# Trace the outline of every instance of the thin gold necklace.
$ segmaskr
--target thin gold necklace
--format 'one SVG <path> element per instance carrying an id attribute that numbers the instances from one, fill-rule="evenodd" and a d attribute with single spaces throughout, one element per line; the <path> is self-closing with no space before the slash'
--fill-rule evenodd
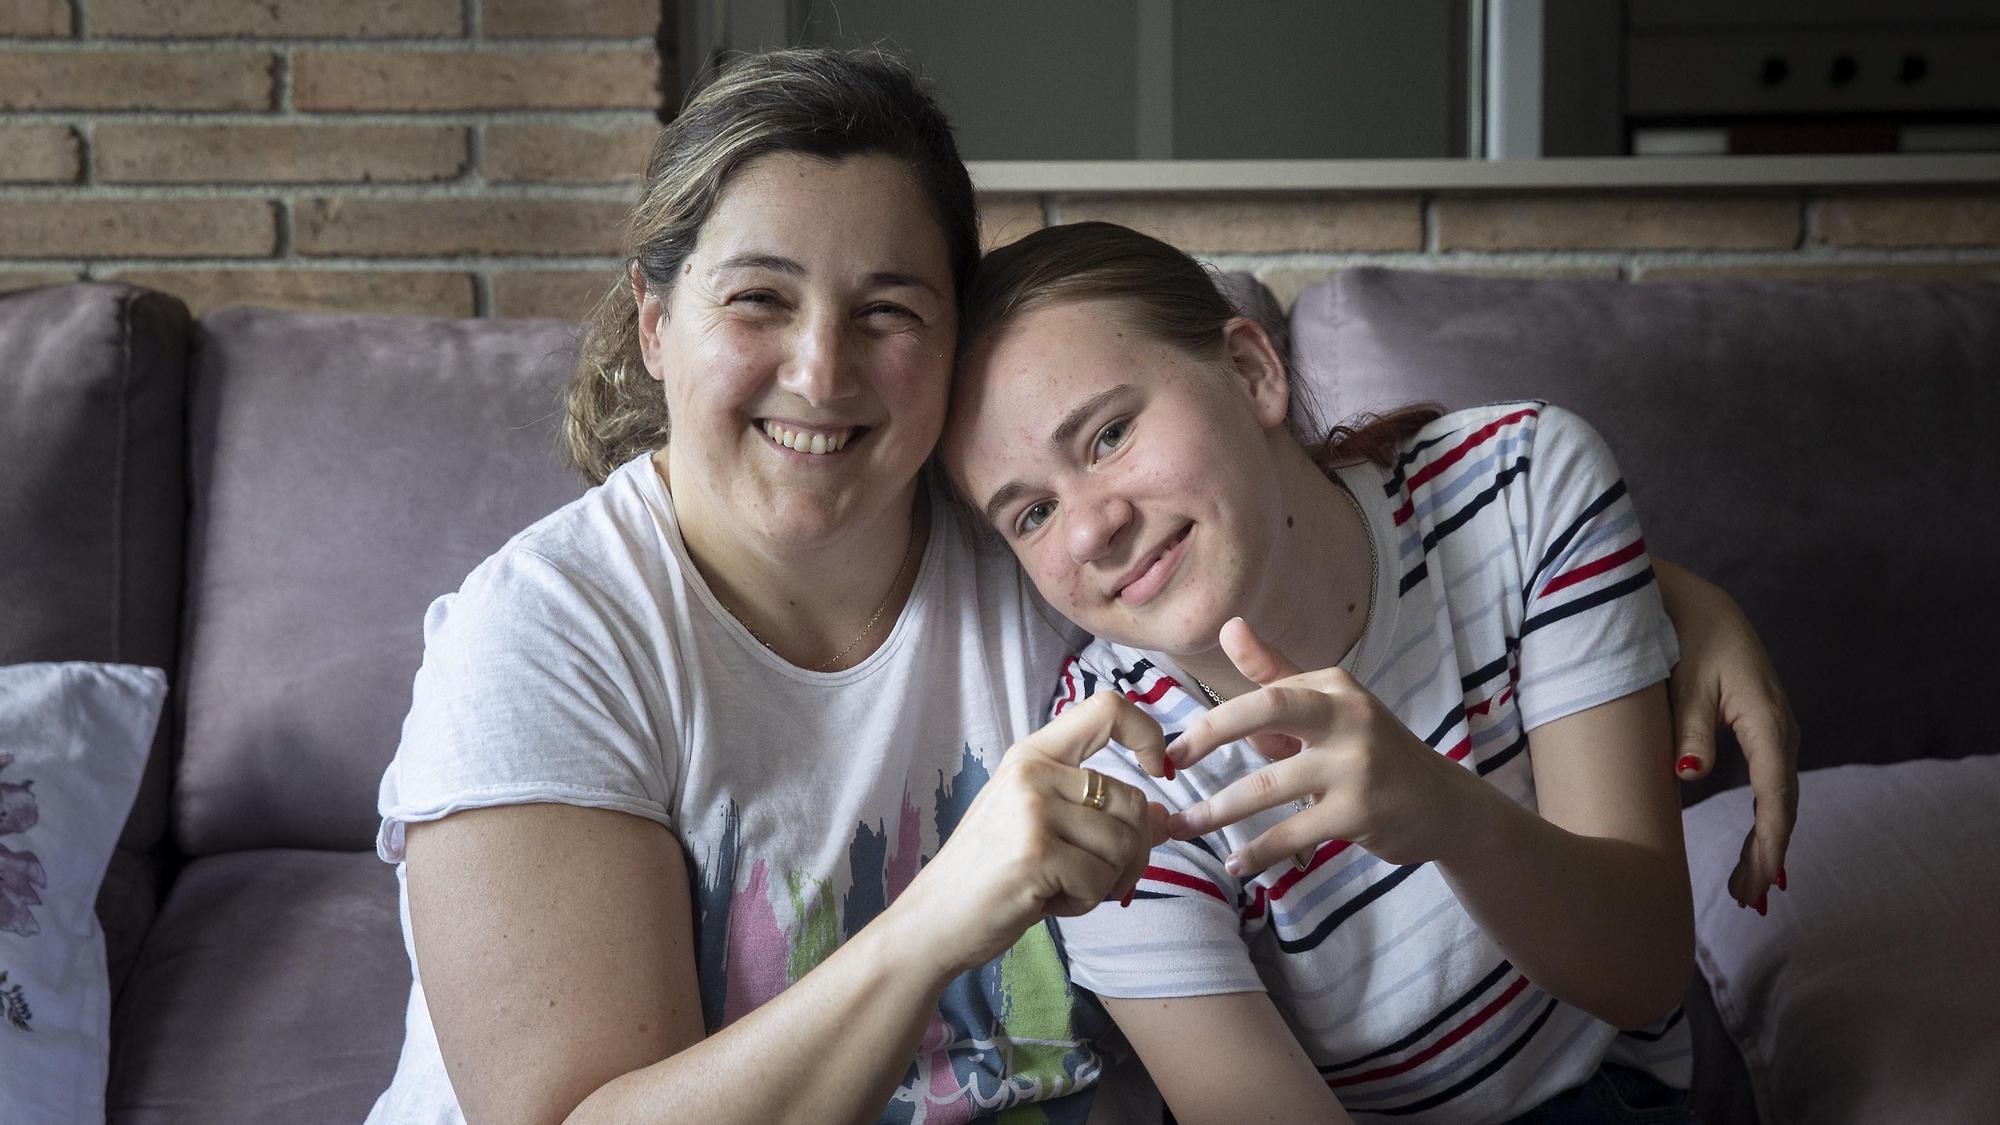
<path id="1" fill-rule="evenodd" d="M 889 588 L 860 632 L 837 653 L 822 664 L 814 666 L 811 670 L 817 672 L 829 672 L 871 633 L 897 591 L 914 555 L 919 532 L 913 525 L 902 561 Z M 743 627 L 752 637 L 769 650 L 776 652 L 773 645 L 743 623 Z"/>

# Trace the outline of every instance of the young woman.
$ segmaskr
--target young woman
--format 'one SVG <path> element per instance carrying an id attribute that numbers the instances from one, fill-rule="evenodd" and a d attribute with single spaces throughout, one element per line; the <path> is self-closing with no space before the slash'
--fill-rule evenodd
<path id="1" fill-rule="evenodd" d="M 1504 403 L 1448 414 L 1413 409 L 1312 441 L 1285 363 L 1256 324 L 1237 315 L 1198 264 L 1166 244 L 1106 223 L 1046 229 L 987 256 L 967 299 L 964 355 L 943 450 L 954 483 L 1007 542 L 1046 599 L 1098 638 L 1062 671 L 1054 714 L 1106 693 L 1133 699 L 1166 729 L 1167 749 L 1109 747 L 1089 762 L 1177 812 L 1130 901 L 1060 923 L 1074 979 L 1103 998 L 1182 1121 L 1332 1120 L 1348 1109 L 1425 1120 L 1504 1121 L 1596 1079 L 1670 1103 L 1686 1083 L 1688 1050 L 1675 1008 L 1692 971 L 1692 921 L 1664 684 L 1679 655 L 1632 508 L 1607 448 L 1580 418 L 1542 402 Z"/>

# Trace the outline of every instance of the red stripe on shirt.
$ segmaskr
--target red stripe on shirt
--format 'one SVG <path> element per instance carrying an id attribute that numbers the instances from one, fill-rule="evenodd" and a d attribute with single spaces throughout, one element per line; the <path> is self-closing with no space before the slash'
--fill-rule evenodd
<path id="1" fill-rule="evenodd" d="M 1125 694 L 1127 698 L 1137 703 L 1150 704 L 1157 702 L 1170 688 L 1180 687 L 1175 680 L 1167 676 L 1161 676 L 1156 681 L 1154 685 L 1143 694 L 1135 690 L 1127 690 Z"/>
<path id="2" fill-rule="evenodd" d="M 1227 903 L 1228 899 L 1216 886 L 1201 878 L 1171 869 L 1148 865 L 1142 879 L 1172 884 L 1206 893 L 1220 901 Z"/>
<path id="3" fill-rule="evenodd" d="M 1469 1034 L 1503 1008 L 1527 986 L 1528 980 L 1520 975 L 1508 989 L 1460 1026 L 1421 1052 L 1399 1063 L 1360 1074 L 1337 1079 L 1329 1078 L 1328 1085 L 1335 1088 L 1354 1085 L 1397 1075 L 1409 1071 L 1434 1057 Z"/>
<path id="4" fill-rule="evenodd" d="M 1494 706 L 1504 704 L 1514 688 L 1511 684 L 1504 688 L 1496 695 L 1468 708 L 1466 712 L 1468 718 L 1473 716 L 1488 715 Z"/>
<path id="5" fill-rule="evenodd" d="M 1406 499 L 1403 505 L 1394 512 L 1393 519 L 1394 526 L 1401 527 L 1414 513 L 1413 499 Z"/>
<path id="6" fill-rule="evenodd" d="M 1459 743 L 1446 753 L 1447 758 L 1455 762 L 1461 761 L 1470 751 L 1470 740 L 1469 735 L 1461 739 Z"/>
<path id="7" fill-rule="evenodd" d="M 1646 550 L 1642 538 L 1612 554 L 1577 567 L 1550 580 L 1543 588 L 1537 599 L 1616 568 L 1635 558 Z"/>
<path id="8" fill-rule="evenodd" d="M 1053 710 L 1053 715 L 1060 715 L 1066 706 L 1075 701 L 1075 684 L 1071 670 L 1076 663 L 1077 657 L 1073 655 L 1065 660 L 1062 674 L 1065 691 L 1064 696 L 1058 700 Z"/>
<path id="9" fill-rule="evenodd" d="M 1473 449 L 1484 443 L 1502 428 L 1523 418 L 1538 415 L 1538 409 L 1526 408 L 1496 419 L 1475 431 L 1457 446 L 1440 456 L 1408 479 L 1406 488 L 1413 492 L 1416 488 L 1437 476 L 1461 459 Z"/>
<path id="10" fill-rule="evenodd" d="M 1350 846 L 1350 842 L 1343 840 L 1331 840 L 1321 845 L 1311 861 L 1304 870 L 1294 869 L 1288 872 L 1272 885 L 1269 897 L 1274 900 L 1279 899 L 1301 880 Z"/>

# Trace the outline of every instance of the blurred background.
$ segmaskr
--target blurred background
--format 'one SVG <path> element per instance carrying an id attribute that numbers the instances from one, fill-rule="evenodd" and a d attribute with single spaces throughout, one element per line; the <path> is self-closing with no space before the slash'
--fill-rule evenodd
<path id="1" fill-rule="evenodd" d="M 1049 222 L 1102 217 L 1151 230 L 1226 266 L 1252 270 L 1282 298 L 1346 265 L 1645 281 L 1710 276 L 2000 279 L 2000 7 L 1989 0 L 1392 0 L 1226 4 L 1179 0 L 840 0 L 0 0 L 0 289 L 86 278 L 122 279 L 178 293 L 198 312 L 227 303 L 459 316 L 579 316 L 617 271 L 620 225 L 651 137 L 702 69 L 732 51 L 799 42 L 892 45 L 935 80 L 981 186 L 989 243 Z"/>

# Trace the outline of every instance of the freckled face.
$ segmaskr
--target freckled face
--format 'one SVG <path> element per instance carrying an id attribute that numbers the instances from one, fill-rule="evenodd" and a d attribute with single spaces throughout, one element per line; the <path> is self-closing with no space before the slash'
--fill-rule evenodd
<path id="1" fill-rule="evenodd" d="M 956 305 L 945 238 L 922 191 L 897 162 L 875 155 L 833 161 L 774 153 L 740 170 L 699 233 L 697 245 L 668 293 L 649 292 L 641 308 L 641 346 L 649 372 L 663 383 L 673 425 L 666 462 L 683 518 L 729 521 L 729 527 L 791 542 L 812 542 L 887 517 L 906 518 L 917 474 L 942 430 L 956 326 Z"/>
<path id="2" fill-rule="evenodd" d="M 1274 425 L 1282 436 L 1284 404 L 1252 396 L 1225 357 L 1198 357 L 1131 327 L 1123 302 L 1099 300 L 1054 304 L 1031 310 L 984 342 L 962 362 L 944 442 L 945 463 L 962 495 L 986 512 L 1045 598 L 1067 617 L 1095 634 L 1136 647 L 1179 654 L 1212 648 L 1220 625 L 1247 603 L 1262 575 L 1274 527 L 1283 520 L 1270 444 Z"/>

